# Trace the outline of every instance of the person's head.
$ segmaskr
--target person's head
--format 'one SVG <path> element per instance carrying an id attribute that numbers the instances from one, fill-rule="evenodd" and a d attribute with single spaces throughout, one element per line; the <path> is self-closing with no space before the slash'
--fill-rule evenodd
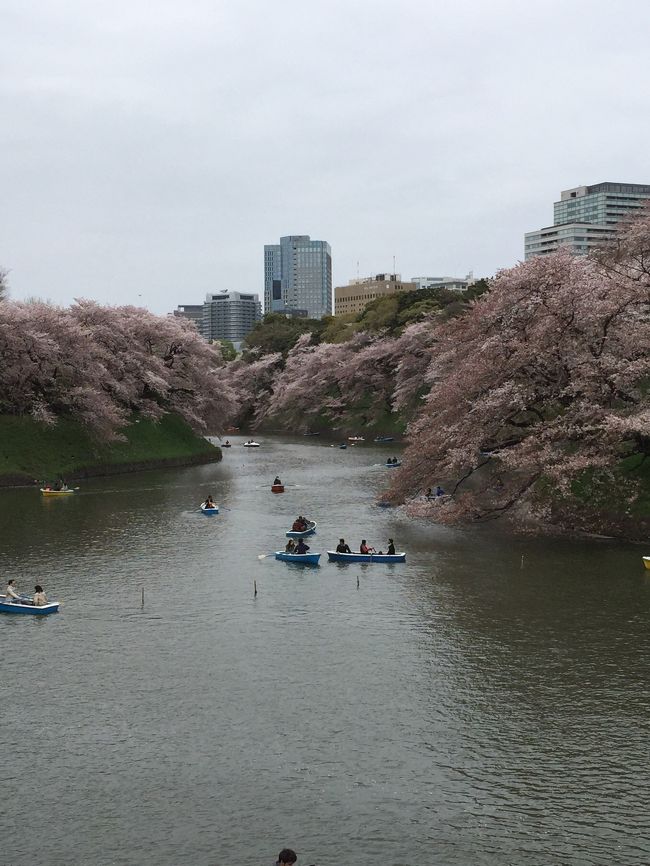
<path id="1" fill-rule="evenodd" d="M 10 579 L 8 582 L 8 586 L 13 586 L 15 582 L 14 579 Z"/>
<path id="2" fill-rule="evenodd" d="M 364 545 L 366 544 L 366 539 L 362 539 L 361 544 Z"/>
<path id="3" fill-rule="evenodd" d="M 38 593 L 42 593 L 43 591 L 43 587 L 40 585 L 36 585 L 34 589 L 34 591 Z"/>
<path id="4" fill-rule="evenodd" d="M 345 539 L 344 538 L 340 538 L 339 541 L 340 544 L 344 544 L 345 543 Z"/>
<path id="5" fill-rule="evenodd" d="M 282 866 L 286 863 L 286 866 L 291 866 L 291 864 L 295 864 L 297 860 L 297 855 L 292 849 L 288 849 L 284 848 L 278 856 L 278 863 Z"/>
<path id="6" fill-rule="evenodd" d="M 392 538 L 389 538 L 388 542 L 390 543 L 388 544 L 393 544 L 394 542 Z"/>

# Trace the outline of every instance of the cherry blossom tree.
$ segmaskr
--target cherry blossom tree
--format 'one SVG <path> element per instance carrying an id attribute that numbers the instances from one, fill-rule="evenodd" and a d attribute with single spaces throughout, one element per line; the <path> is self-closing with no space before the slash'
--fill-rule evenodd
<path id="1" fill-rule="evenodd" d="M 181 414 L 196 430 L 217 429 L 235 412 L 234 392 L 223 379 L 221 354 L 210 347 L 187 322 L 171 317 L 162 318 L 136 307 L 103 307 L 93 302 L 79 301 L 67 310 L 42 302 L 17 303 L 6 301 L 0 304 L 0 412 L 7 414 L 29 414 L 46 423 L 54 423 L 60 414 L 68 412 L 106 439 L 116 438 L 134 411 L 156 420 L 169 411 Z"/>
<path id="2" fill-rule="evenodd" d="M 544 498 L 538 495 L 544 484 L 567 494 L 573 481 L 591 469 L 614 474 L 623 455 L 633 453 L 650 454 L 650 415 L 646 391 L 650 373 L 650 276 L 628 258 L 605 264 L 563 252 L 535 259 L 498 274 L 490 292 L 477 301 L 467 315 L 437 330 L 438 349 L 427 374 L 432 386 L 420 416 L 408 427 L 410 443 L 402 470 L 394 477 L 393 500 L 410 500 L 411 512 L 431 514 L 443 522 L 499 516 L 524 501 L 527 509 L 542 513 Z M 443 478 L 450 496 L 436 503 L 423 502 L 417 495 Z M 622 248 L 644 234 L 643 221 L 638 221 L 629 235 L 621 238 Z"/>

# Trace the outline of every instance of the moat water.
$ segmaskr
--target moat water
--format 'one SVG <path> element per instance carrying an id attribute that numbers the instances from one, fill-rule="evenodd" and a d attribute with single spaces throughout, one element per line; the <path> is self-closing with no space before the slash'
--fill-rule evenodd
<path id="1" fill-rule="evenodd" d="M 612 542 L 512 538 L 494 526 L 468 530 L 446 529 L 408 520 L 400 511 L 374 505 L 389 476 L 382 466 L 391 446 L 362 445 L 342 451 L 317 438 L 264 438 L 260 449 L 245 449 L 239 437 L 218 465 L 88 480 L 72 498 L 46 501 L 35 489 L 0 490 L 0 562 L 3 578 L 14 576 L 23 592 L 39 582 L 64 604 L 59 614 L 43 618 L 0 616 L 2 761 L 0 775 L 4 818 L 0 862 L 9 866 L 128 866 L 205 866 L 270 864 L 285 845 L 299 851 L 299 866 L 430 866 L 613 866 L 646 866 L 650 861 L 650 576 L 642 567 L 643 548 Z M 284 533 L 299 512 L 319 522 L 311 550 L 326 551 L 343 535 L 353 547 L 364 537 L 379 550 L 390 536 L 408 554 L 405 565 L 322 564 L 310 569 L 257 557 L 284 546 Z M 208 519 L 196 509 L 209 492 L 225 509 Z M 288 487 L 283 495 L 269 492 L 277 472 Z"/>

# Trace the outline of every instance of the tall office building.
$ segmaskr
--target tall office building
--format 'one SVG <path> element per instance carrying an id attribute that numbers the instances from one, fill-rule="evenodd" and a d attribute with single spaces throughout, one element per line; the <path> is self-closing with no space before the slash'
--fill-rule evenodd
<path id="1" fill-rule="evenodd" d="M 224 291 L 217 293 L 206 294 L 206 301 L 200 305 L 181 305 L 173 312 L 174 316 L 188 319 L 194 323 L 199 333 L 207 340 L 229 340 L 235 343 L 241 342 L 261 318 L 261 303 L 257 294 L 248 294 L 231 291 Z"/>
<path id="2" fill-rule="evenodd" d="M 554 225 L 525 234 L 525 260 L 550 253 L 561 247 L 567 247 L 576 254 L 585 254 L 614 235 L 616 223 L 623 218 L 634 214 L 650 196 L 650 185 L 636 184 L 601 183 L 590 186 L 584 186 L 562 191 L 560 201 L 554 202 Z"/>
<path id="3" fill-rule="evenodd" d="M 309 236 L 283 236 L 278 245 L 264 245 L 264 304 L 265 312 L 279 312 L 296 315 L 306 315 L 311 318 L 320 318 L 332 314 L 332 283 L 331 250 L 329 244 L 324 241 L 311 240 Z"/>
<path id="4" fill-rule="evenodd" d="M 219 293 L 208 293 L 203 308 L 203 323 L 202 332 L 207 340 L 228 340 L 239 343 L 252 329 L 257 321 L 261 319 L 261 303 L 257 294 L 246 294 L 234 291 L 223 291 Z"/>

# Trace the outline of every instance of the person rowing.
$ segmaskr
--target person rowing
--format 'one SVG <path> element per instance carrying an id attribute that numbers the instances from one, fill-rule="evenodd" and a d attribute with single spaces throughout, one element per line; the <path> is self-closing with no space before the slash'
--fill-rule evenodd
<path id="1" fill-rule="evenodd" d="M 203 505 L 204 508 L 208 509 L 212 509 L 216 508 L 216 506 L 211 495 L 208 495 Z"/>
<path id="2" fill-rule="evenodd" d="M 294 522 L 292 526 L 292 531 L 297 532 L 304 532 L 307 528 L 307 522 L 303 516 L 299 515 L 297 519 Z"/>
<path id="3" fill-rule="evenodd" d="M 365 539 L 362 539 L 360 546 L 360 554 L 372 554 L 376 552 L 374 547 L 369 547 Z"/>
<path id="4" fill-rule="evenodd" d="M 387 551 L 387 555 L 391 555 L 392 556 L 396 555 L 395 547 L 394 542 L 392 538 L 389 538 L 389 541 Z"/>
<path id="5" fill-rule="evenodd" d="M 273 483 L 274 487 L 276 485 L 282 485 L 282 481 L 281 480 L 277 475 Z"/>
<path id="6" fill-rule="evenodd" d="M 348 544 L 346 543 L 344 538 L 340 538 L 339 543 L 336 548 L 336 553 L 345 553 L 350 554 L 352 552 Z"/>
<path id="7" fill-rule="evenodd" d="M 305 554 L 310 550 L 309 546 L 305 544 L 304 539 L 300 538 L 295 548 L 295 554 Z"/>
<path id="8" fill-rule="evenodd" d="M 9 579 L 5 593 L 5 599 L 6 603 L 19 603 L 24 602 L 19 592 L 14 579 Z"/>

